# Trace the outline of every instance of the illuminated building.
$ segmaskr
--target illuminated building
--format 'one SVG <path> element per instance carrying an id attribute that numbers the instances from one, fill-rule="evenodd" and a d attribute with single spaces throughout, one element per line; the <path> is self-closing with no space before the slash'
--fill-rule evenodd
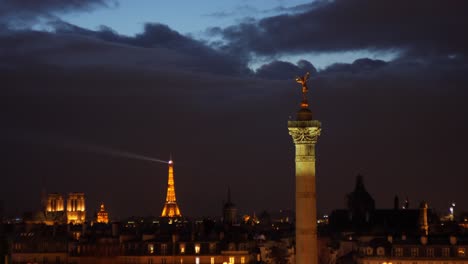
<path id="1" fill-rule="evenodd" d="M 63 212 L 64 210 L 64 200 L 62 195 L 57 193 L 49 193 L 47 197 L 46 213 L 47 212 Z"/>
<path id="2" fill-rule="evenodd" d="M 43 223 L 47 225 L 62 224 L 66 223 L 66 216 L 64 206 L 64 199 L 62 195 L 57 193 L 50 193 L 43 196 L 44 207 L 45 211 L 35 213 L 36 214 L 30 222 L 39 223 Z"/>
<path id="3" fill-rule="evenodd" d="M 367 242 L 361 242 L 358 248 L 357 264 L 441 264 L 445 263 L 462 264 L 468 262 L 468 246 L 466 238 L 460 237 L 460 239 L 455 236 L 437 236 L 433 237 L 429 236 L 411 237 L 401 236 L 403 237 L 390 237 L 387 239 L 377 238 Z"/>
<path id="4" fill-rule="evenodd" d="M 109 221 L 108 213 L 106 212 L 104 204 L 103 203 L 100 205 L 100 209 L 98 213 L 97 214 L 96 222 L 98 223 L 102 223 L 107 224 Z"/>
<path id="5" fill-rule="evenodd" d="M 317 229 L 316 204 L 315 165 L 315 146 L 321 131 L 321 123 L 317 120 L 312 120 L 312 112 L 310 111 L 306 96 L 308 89 L 306 84 L 309 74 L 295 80 L 302 85 L 303 98 L 300 109 L 297 113 L 296 120 L 292 121 L 288 121 L 288 129 L 295 145 L 295 154 L 296 204 L 296 264 L 318 264 L 318 258 Z"/>
<path id="6" fill-rule="evenodd" d="M 165 204 L 162 211 L 161 217 L 169 217 L 171 218 L 176 217 L 180 217 L 182 216 L 179 208 L 176 201 L 174 178 L 173 162 L 171 159 L 168 163 L 168 184 L 166 200 Z"/>
<path id="7" fill-rule="evenodd" d="M 67 201 L 67 223 L 77 224 L 81 224 L 85 222 L 86 218 L 85 202 L 85 198 L 84 193 L 69 193 Z"/>

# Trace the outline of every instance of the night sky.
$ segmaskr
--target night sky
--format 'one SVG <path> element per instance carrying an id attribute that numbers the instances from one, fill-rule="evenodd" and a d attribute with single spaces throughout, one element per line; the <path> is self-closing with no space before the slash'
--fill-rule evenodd
<path id="1" fill-rule="evenodd" d="M 315 118 L 322 122 L 322 134 L 317 145 L 317 200 L 319 213 L 324 214 L 345 206 L 345 197 L 354 187 L 356 175 L 362 174 L 367 188 L 379 208 L 391 208 L 395 194 L 403 201 L 407 196 L 413 209 L 423 200 L 440 213 L 446 213 L 451 202 L 456 201 L 456 211 L 468 210 L 468 15 L 468 2 L 463 0 L 376 1 L 372 0 L 292 1 L 197 1 L 198 5 L 177 1 L 159 1 L 51 0 L 31 1 L 1 0 L 0 5 L 0 156 L 0 196 L 9 217 L 40 209 L 41 190 L 60 193 L 85 192 L 88 212 L 96 211 L 100 202 L 104 202 L 112 217 L 160 215 L 166 194 L 167 164 L 109 155 L 112 150 L 168 160 L 171 154 L 174 160 L 176 195 L 182 214 L 189 216 L 219 216 L 229 186 L 240 214 L 294 207 L 294 147 L 287 129 L 287 120 L 295 115 L 301 99 L 300 87 L 293 78 L 310 70 L 309 101 Z"/>

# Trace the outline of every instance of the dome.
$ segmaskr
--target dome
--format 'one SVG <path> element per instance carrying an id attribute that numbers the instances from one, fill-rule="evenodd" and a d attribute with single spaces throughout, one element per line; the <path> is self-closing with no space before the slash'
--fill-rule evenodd
<path id="1" fill-rule="evenodd" d="M 312 113 L 310 109 L 306 108 L 301 108 L 297 113 L 297 121 L 305 121 L 312 120 Z"/>

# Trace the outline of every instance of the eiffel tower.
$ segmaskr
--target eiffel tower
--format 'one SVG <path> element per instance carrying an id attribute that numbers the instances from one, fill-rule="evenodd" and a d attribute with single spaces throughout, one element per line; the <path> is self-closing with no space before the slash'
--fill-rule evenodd
<path id="1" fill-rule="evenodd" d="M 168 172 L 168 184 L 166 200 L 165 204 L 162 211 L 161 217 L 167 217 L 171 218 L 180 217 L 182 216 L 179 208 L 176 201 L 175 187 L 174 182 L 173 162 L 171 159 L 168 163 L 169 167 Z"/>

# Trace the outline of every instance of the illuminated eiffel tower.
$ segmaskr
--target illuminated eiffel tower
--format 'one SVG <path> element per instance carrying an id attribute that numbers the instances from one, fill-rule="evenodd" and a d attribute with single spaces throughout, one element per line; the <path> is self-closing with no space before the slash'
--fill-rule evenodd
<path id="1" fill-rule="evenodd" d="M 179 208 L 176 201 L 175 187 L 174 182 L 173 161 L 171 160 L 167 163 L 169 164 L 168 177 L 168 184 L 166 200 L 161 216 L 162 217 L 168 217 L 172 218 L 176 217 L 180 217 L 182 216 Z"/>

